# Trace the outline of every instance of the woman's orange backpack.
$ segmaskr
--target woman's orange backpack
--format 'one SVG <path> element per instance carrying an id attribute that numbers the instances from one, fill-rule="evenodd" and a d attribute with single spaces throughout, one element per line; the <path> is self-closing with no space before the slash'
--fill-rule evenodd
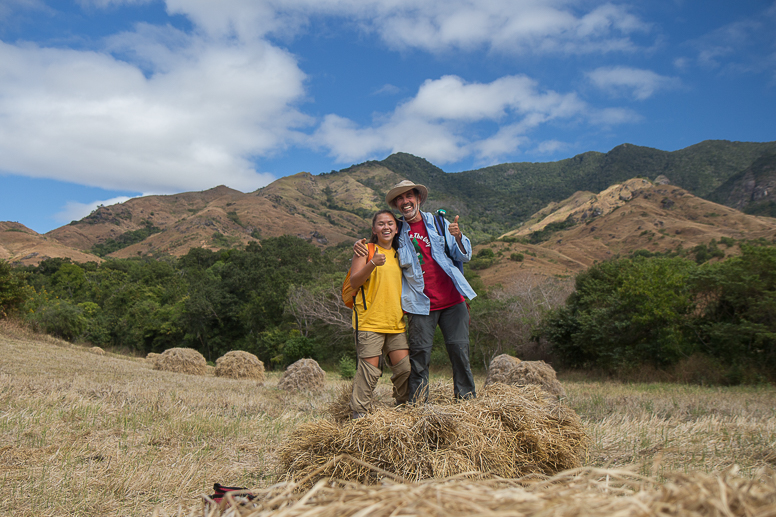
<path id="1" fill-rule="evenodd" d="M 349 268 L 342 286 L 342 300 L 347 307 L 352 309 L 354 306 L 354 302 L 357 292 L 358 291 L 352 289 L 350 282 L 351 271 Z M 368 251 L 367 262 L 373 258 L 376 250 L 376 245 L 373 243 L 367 243 Z M 363 297 L 363 284 L 360 288 Z"/>

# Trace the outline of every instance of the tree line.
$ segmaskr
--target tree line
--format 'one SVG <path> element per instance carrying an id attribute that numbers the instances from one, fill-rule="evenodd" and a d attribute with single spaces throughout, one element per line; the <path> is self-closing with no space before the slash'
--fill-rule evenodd
<path id="1" fill-rule="evenodd" d="M 300 238 L 285 236 L 250 244 L 245 248 L 214 252 L 196 247 L 181 257 L 110 259 L 100 263 L 75 264 L 66 259 L 46 259 L 37 266 L 15 267 L 0 261 L 0 318 L 17 315 L 38 330 L 70 340 L 143 354 L 180 346 L 198 349 L 210 362 L 231 350 L 244 350 L 256 354 L 268 368 L 281 368 L 302 357 L 311 357 L 331 365 L 354 356 L 349 311 L 340 300 L 340 287 L 350 260 L 349 245 L 322 251 Z M 496 355 L 507 352 L 523 359 L 546 359 L 557 368 L 593 369 L 612 375 L 648 367 L 667 372 L 691 363 L 697 366 L 689 381 L 731 383 L 776 381 L 776 248 L 768 243 L 741 244 L 739 256 L 712 263 L 681 256 L 658 256 L 642 252 L 596 264 L 572 280 L 524 278 L 509 289 L 485 289 L 474 270 L 468 268 L 465 274 L 480 295 L 471 302 L 471 357 L 473 366 L 485 368 Z M 437 336 L 431 364 L 447 365 L 441 334 Z"/>

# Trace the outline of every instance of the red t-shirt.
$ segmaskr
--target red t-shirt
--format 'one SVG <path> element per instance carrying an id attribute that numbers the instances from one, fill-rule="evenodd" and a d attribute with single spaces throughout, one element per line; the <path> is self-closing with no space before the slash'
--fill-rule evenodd
<path id="1" fill-rule="evenodd" d="M 441 310 L 463 302 L 464 298 L 458 291 L 452 280 L 431 256 L 431 247 L 425 223 L 421 220 L 410 224 L 410 230 L 409 235 L 419 259 L 424 277 L 424 293 L 430 300 L 430 310 Z"/>

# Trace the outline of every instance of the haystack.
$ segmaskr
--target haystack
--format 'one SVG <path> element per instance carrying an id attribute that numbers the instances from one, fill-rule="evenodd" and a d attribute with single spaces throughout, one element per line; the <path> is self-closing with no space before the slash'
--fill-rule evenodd
<path id="1" fill-rule="evenodd" d="M 265 381 L 265 370 L 263 362 L 256 357 L 255 355 L 245 351 L 235 350 L 227 353 L 216 360 L 215 376 L 237 379 L 249 379 L 259 381 Z"/>
<path id="2" fill-rule="evenodd" d="M 524 361 L 502 354 L 492 360 L 485 383 L 486 387 L 497 382 L 505 384 L 520 386 L 529 385 L 538 385 L 550 394 L 560 397 L 566 397 L 566 391 L 557 379 L 555 370 L 550 365 L 543 361 Z"/>
<path id="3" fill-rule="evenodd" d="M 315 360 L 305 358 L 297 361 L 288 367 L 281 377 L 278 383 L 279 388 L 289 391 L 318 391 L 324 389 L 325 372 Z"/>
<path id="4" fill-rule="evenodd" d="M 154 359 L 153 369 L 181 373 L 185 373 L 195 375 L 205 375 L 207 363 L 203 355 L 194 349 L 186 348 L 172 348 L 165 351 Z"/>
<path id="5" fill-rule="evenodd" d="M 552 475 L 560 471 L 580 466 L 580 459 L 586 444 L 584 429 L 577 414 L 537 386 L 511 386 L 492 383 L 477 399 L 455 402 L 451 396 L 446 403 L 413 405 L 400 408 L 378 408 L 360 419 L 338 424 L 331 420 L 318 420 L 298 426 L 278 451 L 280 471 L 288 478 L 299 480 L 309 476 L 306 482 L 311 484 L 320 479 L 334 478 L 365 483 L 375 483 L 385 476 L 381 471 L 405 481 L 445 477 L 467 472 L 477 472 L 511 478 L 534 474 Z M 355 460 L 329 461 L 342 454 L 348 455 Z"/>
<path id="6" fill-rule="evenodd" d="M 154 365 L 156 360 L 160 355 L 161 354 L 151 352 L 146 355 L 145 359 L 147 363 L 151 364 L 152 366 Z"/>
<path id="7" fill-rule="evenodd" d="M 492 359 L 488 368 L 487 374 L 485 382 L 485 386 L 498 382 L 505 384 L 511 384 L 510 379 L 511 374 L 518 364 L 520 364 L 521 360 L 515 357 L 510 356 L 507 354 L 501 354 Z"/>
<path id="8" fill-rule="evenodd" d="M 98 346 L 92 346 L 89 350 L 89 351 L 98 355 L 105 355 L 105 350 Z"/>

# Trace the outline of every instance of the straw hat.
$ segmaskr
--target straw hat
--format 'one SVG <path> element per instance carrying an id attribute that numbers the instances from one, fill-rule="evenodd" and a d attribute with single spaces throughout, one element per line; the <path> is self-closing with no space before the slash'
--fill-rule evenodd
<path id="1" fill-rule="evenodd" d="M 412 181 L 404 180 L 397 184 L 386 194 L 385 201 L 389 206 L 393 206 L 393 202 L 396 197 L 410 190 L 415 189 L 419 192 L 419 205 L 422 205 L 426 200 L 428 196 L 428 189 L 422 185 L 413 183 Z"/>

